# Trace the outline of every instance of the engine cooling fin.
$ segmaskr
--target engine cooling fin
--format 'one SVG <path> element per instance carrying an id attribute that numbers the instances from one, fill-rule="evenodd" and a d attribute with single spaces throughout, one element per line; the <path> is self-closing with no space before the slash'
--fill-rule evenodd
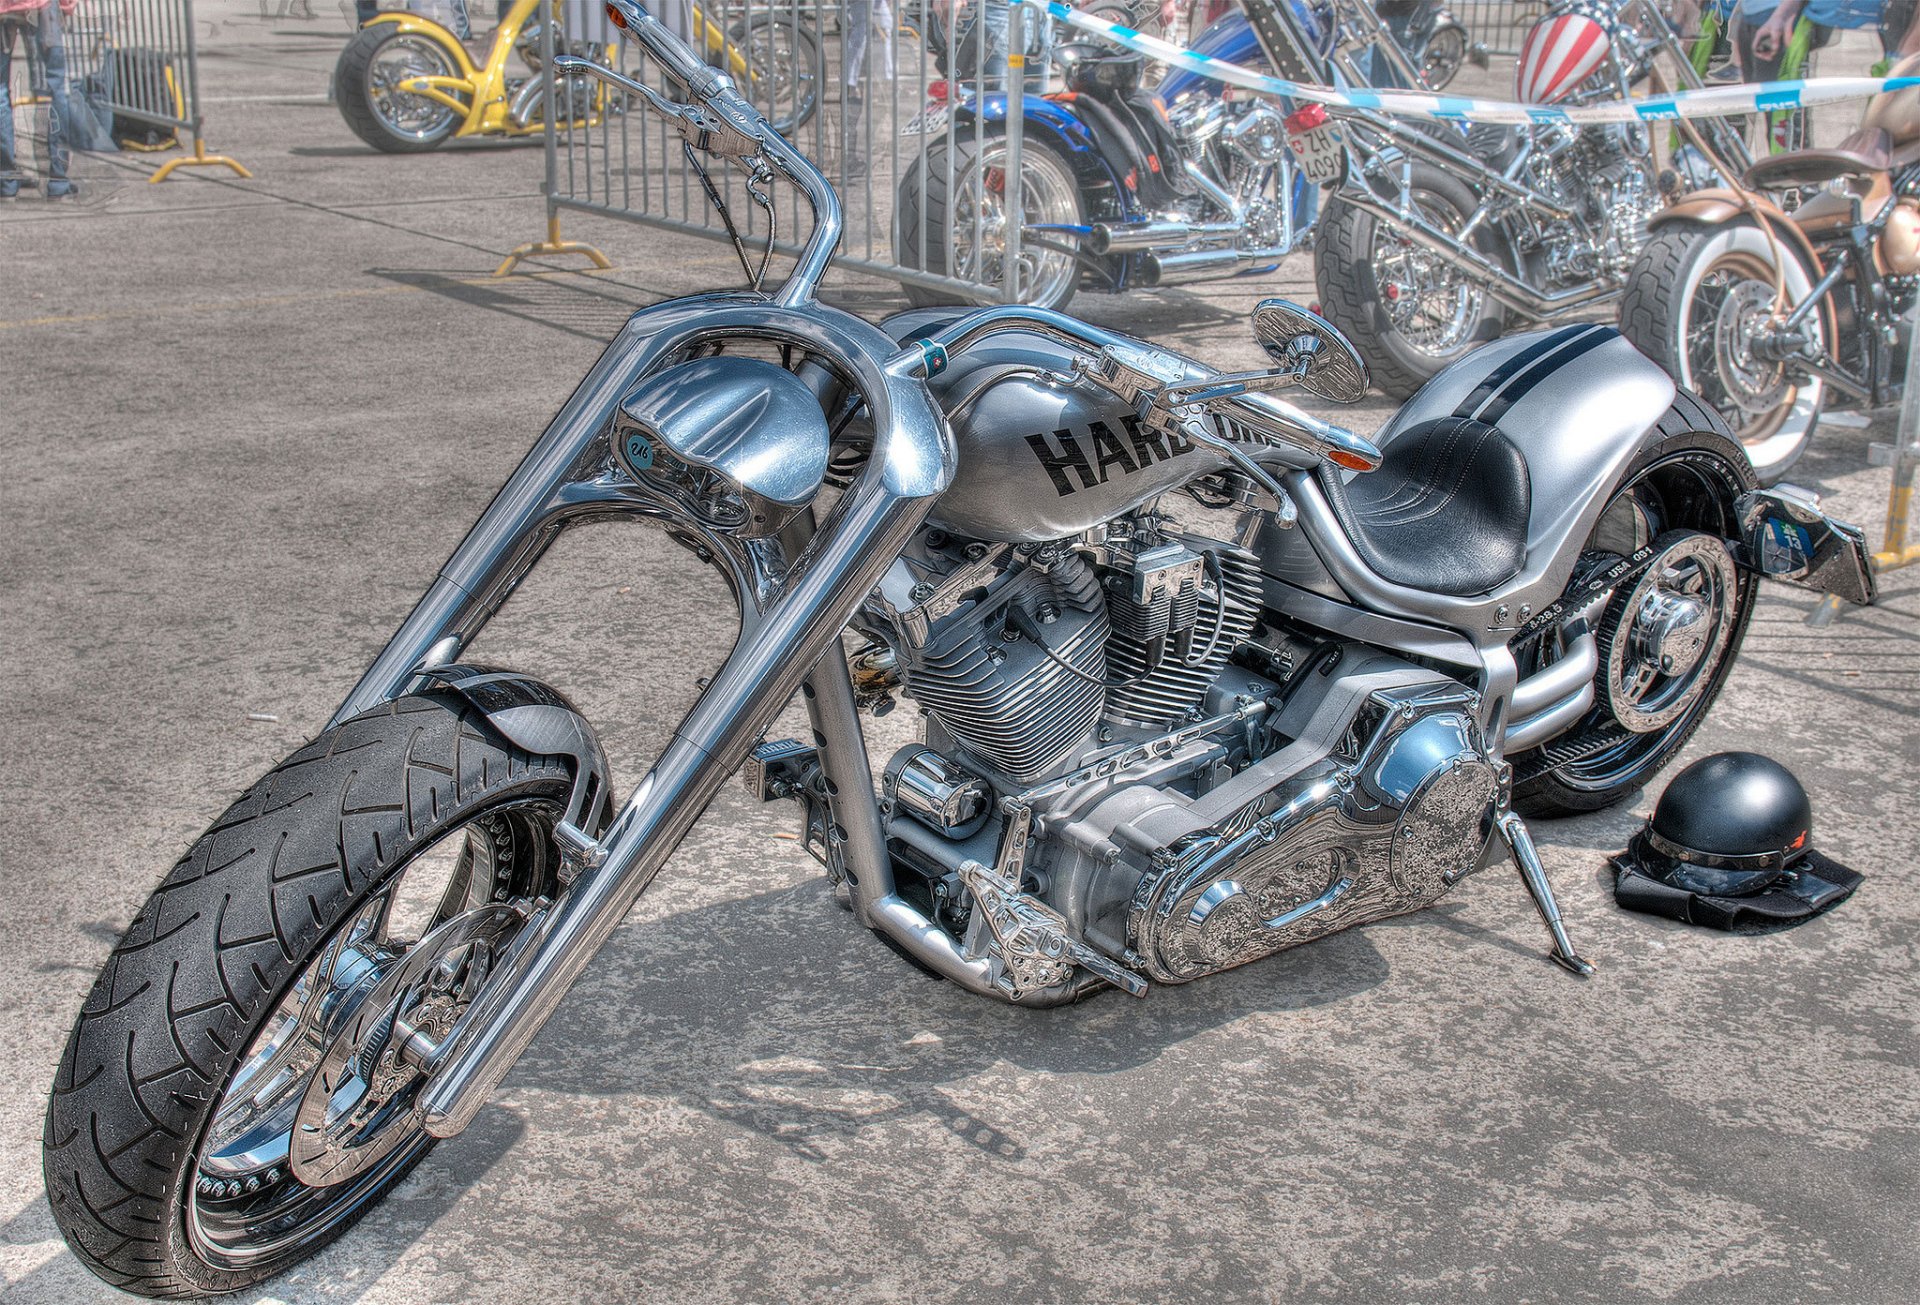
<path id="1" fill-rule="evenodd" d="M 1208 689 L 1237 645 L 1249 637 L 1257 620 L 1261 598 L 1259 559 L 1244 550 L 1214 546 L 1210 551 L 1217 565 L 1220 600 L 1216 603 L 1196 593 L 1189 656 L 1195 659 L 1191 666 L 1169 651 L 1149 674 L 1149 645 L 1128 638 L 1117 626 L 1107 646 L 1108 673 L 1115 686 L 1107 691 L 1105 718 L 1114 723 L 1158 728 L 1175 724 L 1204 699 Z"/>
<path id="2" fill-rule="evenodd" d="M 902 661 L 909 691 L 971 755 L 1014 782 L 1027 783 L 1042 776 L 1098 725 L 1105 696 L 1109 623 L 1098 580 L 1086 562 L 1069 553 L 1047 572 L 1026 571 L 1007 579 L 985 606 L 1019 604 L 1047 637 L 1051 656 L 1028 639 L 1006 639 L 1004 621 L 963 616 L 926 647 Z"/>

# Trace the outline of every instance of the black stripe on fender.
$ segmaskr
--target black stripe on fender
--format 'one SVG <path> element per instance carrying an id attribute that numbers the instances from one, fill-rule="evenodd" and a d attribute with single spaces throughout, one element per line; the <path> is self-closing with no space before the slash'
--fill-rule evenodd
<path id="1" fill-rule="evenodd" d="M 1571 326 L 1550 334 L 1512 356 L 1491 373 L 1463 401 L 1452 415 L 1468 419 L 1513 377 L 1544 356 L 1582 336 L 1599 328 L 1597 323 Z"/>
<path id="2" fill-rule="evenodd" d="M 1565 347 L 1542 359 L 1516 377 L 1489 401 L 1476 415 L 1477 419 L 1495 426 L 1513 405 L 1528 394 L 1539 382 L 1581 356 L 1606 343 L 1616 333 L 1610 328 L 1595 323 L 1582 337 L 1568 341 Z"/>

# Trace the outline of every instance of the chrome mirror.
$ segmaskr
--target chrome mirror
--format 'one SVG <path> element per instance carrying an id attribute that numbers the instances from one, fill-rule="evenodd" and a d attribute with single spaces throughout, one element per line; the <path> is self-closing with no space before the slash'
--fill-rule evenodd
<path id="1" fill-rule="evenodd" d="M 1283 299 L 1273 298 L 1259 301 L 1252 314 L 1253 335 L 1279 368 L 1291 375 L 1295 383 L 1320 397 L 1339 403 L 1354 403 L 1363 397 L 1369 385 L 1369 371 L 1356 349 L 1341 331 L 1324 318 L 1302 306 Z"/>

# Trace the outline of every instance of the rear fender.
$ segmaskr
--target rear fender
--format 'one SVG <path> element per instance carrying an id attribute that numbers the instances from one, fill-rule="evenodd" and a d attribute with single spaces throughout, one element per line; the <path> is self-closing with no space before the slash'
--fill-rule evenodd
<path id="1" fill-rule="evenodd" d="M 1777 205 L 1758 195 L 1749 196 L 1730 188 L 1711 188 L 1690 193 L 1651 216 L 1648 221 L 1649 233 L 1670 227 L 1688 225 L 1704 228 L 1724 225 L 1742 218 L 1757 218 L 1783 246 L 1800 259 L 1810 282 L 1818 282 L 1823 262 L 1805 233 Z M 1818 309 L 1830 355 L 1835 357 L 1839 336 L 1831 296 L 1823 299 Z"/>
<path id="2" fill-rule="evenodd" d="M 1071 109 L 1071 102 L 1027 94 L 1022 101 L 1023 130 L 1031 137 L 1038 136 L 1055 148 L 1069 162 L 1082 186 L 1105 184 L 1113 187 L 1116 203 L 1126 217 L 1134 212 L 1133 193 L 1101 151 L 1092 129 Z M 953 107 L 951 135 L 958 137 L 975 123 L 998 126 L 1006 123 L 1010 98 L 1003 94 L 984 96 Z"/>
<path id="3" fill-rule="evenodd" d="M 444 47 L 454 61 L 458 74 L 470 81 L 478 81 L 479 72 L 460 40 L 446 27 L 427 18 L 409 13 L 381 12 L 363 26 L 389 25 L 401 33 L 423 36 Z"/>

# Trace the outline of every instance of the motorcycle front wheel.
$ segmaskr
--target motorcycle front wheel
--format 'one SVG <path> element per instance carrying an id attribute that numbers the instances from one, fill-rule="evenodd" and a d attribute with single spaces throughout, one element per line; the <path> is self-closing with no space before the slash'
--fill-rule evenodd
<path id="1" fill-rule="evenodd" d="M 568 763 L 515 750 L 461 701 L 409 696 L 328 730 L 257 782 L 196 842 L 134 918 L 94 985 L 69 1038 L 51 1094 L 44 1136 L 44 1175 L 54 1217 L 79 1259 L 109 1283 L 146 1296 L 183 1297 L 234 1291 L 280 1272 L 338 1237 L 391 1189 L 432 1147 L 414 1109 L 422 1082 L 410 1036 L 444 1037 L 524 920 L 531 901 L 560 891 L 551 835 L 573 783 Z"/>
<path id="2" fill-rule="evenodd" d="M 1001 302 L 1000 297 L 985 288 L 1003 286 L 1006 272 L 1007 174 L 1008 148 L 1005 136 L 996 132 L 976 140 L 964 129 L 936 142 L 904 169 L 897 193 L 894 239 L 898 265 L 979 283 L 984 289 L 978 297 L 907 283 L 904 288 L 908 300 L 917 306 Z M 1024 141 L 1020 169 L 1026 227 L 1078 227 L 1082 221 L 1078 181 L 1066 160 L 1035 137 Z M 1064 234 L 1047 243 L 1024 237 L 1016 275 L 1020 303 L 1061 311 L 1074 295 L 1081 271 L 1077 258 L 1057 243 L 1068 238 Z"/>
<path id="3" fill-rule="evenodd" d="M 1315 236 L 1315 282 L 1325 315 L 1345 332 L 1369 362 L 1375 383 L 1390 397 L 1406 400 L 1446 365 L 1503 333 L 1506 313 L 1466 269 L 1417 244 L 1400 229 L 1354 207 L 1336 194 L 1327 204 Z M 1462 229 L 1479 204 L 1470 187 L 1428 163 L 1415 162 L 1411 169 L 1407 194 L 1431 225 L 1449 233 Z M 1496 263 L 1503 262 L 1493 232 L 1484 224 L 1471 238 L 1476 251 Z"/>
<path id="4" fill-rule="evenodd" d="M 408 79 L 419 77 L 454 77 L 459 75 L 453 56 L 436 40 L 418 33 L 401 32 L 395 24 L 382 22 L 361 28 L 342 51 L 334 73 L 334 98 L 346 123 L 363 142 L 384 153 L 417 153 L 435 150 L 454 135 L 465 116 L 443 102 L 399 89 Z"/>
<path id="5" fill-rule="evenodd" d="M 1431 34 L 1419 60 L 1419 74 L 1428 91 L 1439 91 L 1450 83 L 1458 73 L 1467 56 L 1467 37 L 1464 30 L 1456 26 L 1440 26 Z"/>
<path id="6" fill-rule="evenodd" d="M 1742 219 L 1710 227 L 1678 223 L 1651 234 L 1628 280 L 1618 322 L 1627 338 L 1687 388 L 1699 394 L 1725 419 L 1763 484 L 1776 483 L 1802 455 L 1816 432 L 1822 409 L 1825 383 L 1817 376 L 1795 377 L 1784 362 L 1767 356 L 1759 337 L 1779 313 L 1777 280 L 1784 283 L 1787 308 L 1804 302 L 1814 282 L 1800 258 L 1750 220 Z M 1826 346 L 1821 318 L 1817 312 L 1806 319 L 1824 354 Z"/>

